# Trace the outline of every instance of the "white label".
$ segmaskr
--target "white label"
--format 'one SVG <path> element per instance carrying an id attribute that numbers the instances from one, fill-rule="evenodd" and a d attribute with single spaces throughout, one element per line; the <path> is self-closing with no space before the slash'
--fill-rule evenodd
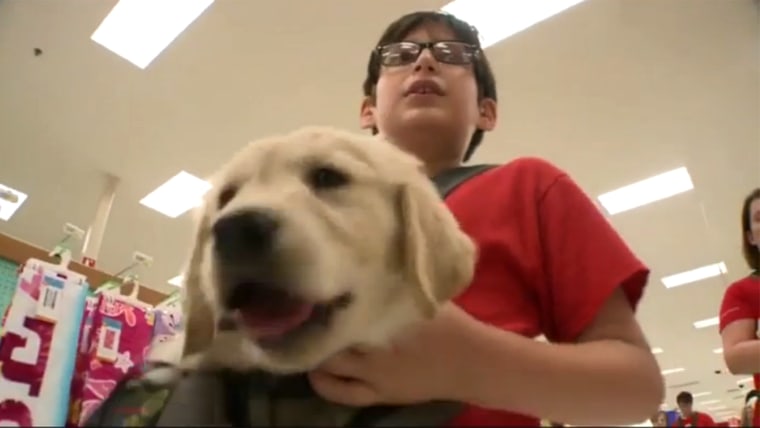
<path id="1" fill-rule="evenodd" d="M 103 317 L 103 323 L 100 327 L 98 340 L 98 344 L 96 352 L 96 358 L 109 362 L 113 362 L 117 360 L 120 341 L 121 327 L 121 323 L 115 319 Z"/>
<path id="2" fill-rule="evenodd" d="M 64 280 L 56 278 L 45 276 L 39 290 L 40 290 L 37 302 L 37 309 L 36 313 L 37 317 L 52 323 L 55 323 L 59 317 L 59 303 L 62 296 L 64 285 Z"/>

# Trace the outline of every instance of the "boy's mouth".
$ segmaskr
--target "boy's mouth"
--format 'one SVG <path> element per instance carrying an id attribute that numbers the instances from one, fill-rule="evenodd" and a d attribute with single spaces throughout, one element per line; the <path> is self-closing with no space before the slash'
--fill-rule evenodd
<path id="1" fill-rule="evenodd" d="M 433 80 L 429 79 L 423 79 L 421 80 L 416 80 L 409 86 L 405 92 L 405 96 L 418 95 L 430 95 L 443 96 L 444 92 L 442 88 L 438 83 Z"/>

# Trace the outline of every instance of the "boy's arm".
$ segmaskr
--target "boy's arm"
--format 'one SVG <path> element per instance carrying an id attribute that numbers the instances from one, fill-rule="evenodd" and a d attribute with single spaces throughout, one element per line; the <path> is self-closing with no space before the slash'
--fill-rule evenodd
<path id="1" fill-rule="evenodd" d="M 464 401 L 489 408 L 500 408 L 524 414 L 541 415 L 551 420 L 563 420 L 572 425 L 629 424 L 640 422 L 658 408 L 664 397 L 664 388 L 658 366 L 633 316 L 631 309 L 622 292 L 616 291 L 595 321 L 584 333 L 578 344 L 553 344 L 536 341 L 483 324 L 474 326 L 469 345 L 461 349 L 467 349 L 466 363 L 471 369 L 470 374 L 459 383 L 467 386 Z"/>
<path id="2" fill-rule="evenodd" d="M 460 379 L 464 401 L 490 408 L 498 408 L 578 425 L 597 424 L 626 424 L 642 422 L 657 410 L 664 397 L 664 387 L 659 368 L 634 314 L 634 309 L 647 282 L 648 269 L 636 258 L 589 198 L 565 175 L 561 175 L 547 189 L 538 202 L 537 228 L 541 237 L 541 258 L 547 281 L 535 290 L 542 308 L 547 308 L 542 314 L 549 330 L 546 335 L 553 343 L 543 343 L 479 323 L 471 323 L 470 346 L 462 346 L 461 364 L 470 368 L 465 379 Z"/>

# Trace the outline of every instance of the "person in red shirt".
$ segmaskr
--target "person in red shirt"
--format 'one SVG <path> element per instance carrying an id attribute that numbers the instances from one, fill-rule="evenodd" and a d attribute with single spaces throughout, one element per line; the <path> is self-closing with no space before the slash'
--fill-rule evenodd
<path id="1" fill-rule="evenodd" d="M 731 284 L 725 292 L 720 310 L 720 332 L 724 348 L 723 356 L 729 371 L 737 375 L 754 375 L 754 389 L 760 389 L 760 338 L 758 334 L 758 321 L 760 317 L 760 187 L 752 191 L 745 199 L 742 207 L 741 216 L 743 255 L 749 267 L 753 272 L 749 275 Z M 756 406 L 752 426 L 760 426 L 760 406 Z"/>
<path id="2" fill-rule="evenodd" d="M 676 427 L 711 427 L 715 426 L 715 421 L 707 414 L 699 412 L 693 410 L 693 397 L 691 393 L 685 391 L 679 393 L 676 399 L 680 414 L 674 425 Z"/>
<path id="3" fill-rule="evenodd" d="M 445 200 L 465 231 L 478 243 L 480 252 L 475 277 L 469 288 L 434 320 L 420 325 L 389 349 L 361 349 L 338 354 L 309 376 L 315 391 L 328 400 L 349 405 L 402 404 L 439 399 L 469 403 L 450 426 L 539 426 L 539 417 L 575 425 L 628 424 L 645 420 L 656 411 L 664 396 L 662 376 L 634 314 L 650 272 L 622 240 L 592 201 L 565 172 L 541 158 L 520 158 L 483 172 L 456 188 Z M 361 126 L 421 158 L 430 177 L 459 166 L 470 157 L 497 120 L 495 80 L 474 28 L 453 16 L 436 12 L 416 12 L 404 16 L 389 25 L 370 55 L 360 115 Z M 533 340 L 542 333 L 550 343 Z"/>

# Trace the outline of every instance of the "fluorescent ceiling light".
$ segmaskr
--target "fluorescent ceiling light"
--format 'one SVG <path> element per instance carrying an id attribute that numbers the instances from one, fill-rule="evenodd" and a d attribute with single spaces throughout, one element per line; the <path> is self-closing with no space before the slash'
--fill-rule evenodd
<path id="1" fill-rule="evenodd" d="M 183 275 L 179 275 L 172 278 L 167 281 L 170 285 L 173 285 L 177 287 L 181 287 L 183 284 L 183 279 L 184 279 Z"/>
<path id="2" fill-rule="evenodd" d="M 202 203 L 202 198 L 211 188 L 211 184 L 195 176 L 184 171 L 182 171 L 176 175 L 150 193 L 141 200 L 140 204 L 157 211 L 171 218 L 176 218 L 189 210 L 198 206 Z"/>
<path id="3" fill-rule="evenodd" d="M 714 318 L 710 318 L 702 320 L 697 321 L 693 323 L 694 328 L 698 329 L 710 327 L 715 326 L 719 324 L 719 318 L 717 317 L 712 317 Z"/>
<path id="4" fill-rule="evenodd" d="M 455 0 L 442 7 L 442 11 L 453 15 L 476 27 L 480 35 L 482 48 L 487 48 L 515 34 L 564 11 L 584 1 L 585 0 L 501 0 L 497 1 L 489 0 Z"/>
<path id="5" fill-rule="evenodd" d="M 722 348 L 717 348 L 713 350 L 713 353 L 718 354 L 722 354 L 723 352 L 723 348 L 721 347 Z"/>
<path id="6" fill-rule="evenodd" d="M 753 379 L 752 377 L 749 377 L 741 379 L 736 382 L 737 384 L 738 385 L 751 382 L 753 381 Z"/>
<path id="7" fill-rule="evenodd" d="M 651 349 L 652 354 L 660 354 L 664 352 L 665 351 L 661 348 L 657 347 Z"/>
<path id="8" fill-rule="evenodd" d="M 683 372 L 686 370 L 683 368 L 675 368 L 671 369 L 662 370 L 660 374 L 664 376 L 668 375 Z"/>
<path id="9" fill-rule="evenodd" d="M 212 4 L 214 0 L 119 0 L 92 35 L 91 39 L 109 50 L 125 59 L 142 69 L 146 68 L 157 56 Z"/>
<path id="10" fill-rule="evenodd" d="M 625 186 L 598 196 L 599 201 L 609 215 L 614 215 L 665 199 L 690 190 L 694 188 L 690 175 L 684 166 Z"/>
<path id="11" fill-rule="evenodd" d="M 7 221 L 13 216 L 20 206 L 24 203 L 28 196 L 28 195 L 10 187 L 0 184 L 0 220 Z"/>
<path id="12" fill-rule="evenodd" d="M 693 398 L 704 397 L 704 396 L 708 396 L 712 394 L 712 392 L 699 392 L 701 393 L 696 393 L 692 395 Z"/>
<path id="13" fill-rule="evenodd" d="M 698 404 L 702 405 L 707 405 L 719 403 L 721 401 L 716 399 L 717 400 L 711 400 L 703 401 Z"/>
<path id="14" fill-rule="evenodd" d="M 672 288 L 703 280 L 710 278 L 717 277 L 723 274 L 727 273 L 727 268 L 724 262 L 721 262 L 708 265 L 664 277 L 661 280 L 663 284 L 666 288 Z"/>

